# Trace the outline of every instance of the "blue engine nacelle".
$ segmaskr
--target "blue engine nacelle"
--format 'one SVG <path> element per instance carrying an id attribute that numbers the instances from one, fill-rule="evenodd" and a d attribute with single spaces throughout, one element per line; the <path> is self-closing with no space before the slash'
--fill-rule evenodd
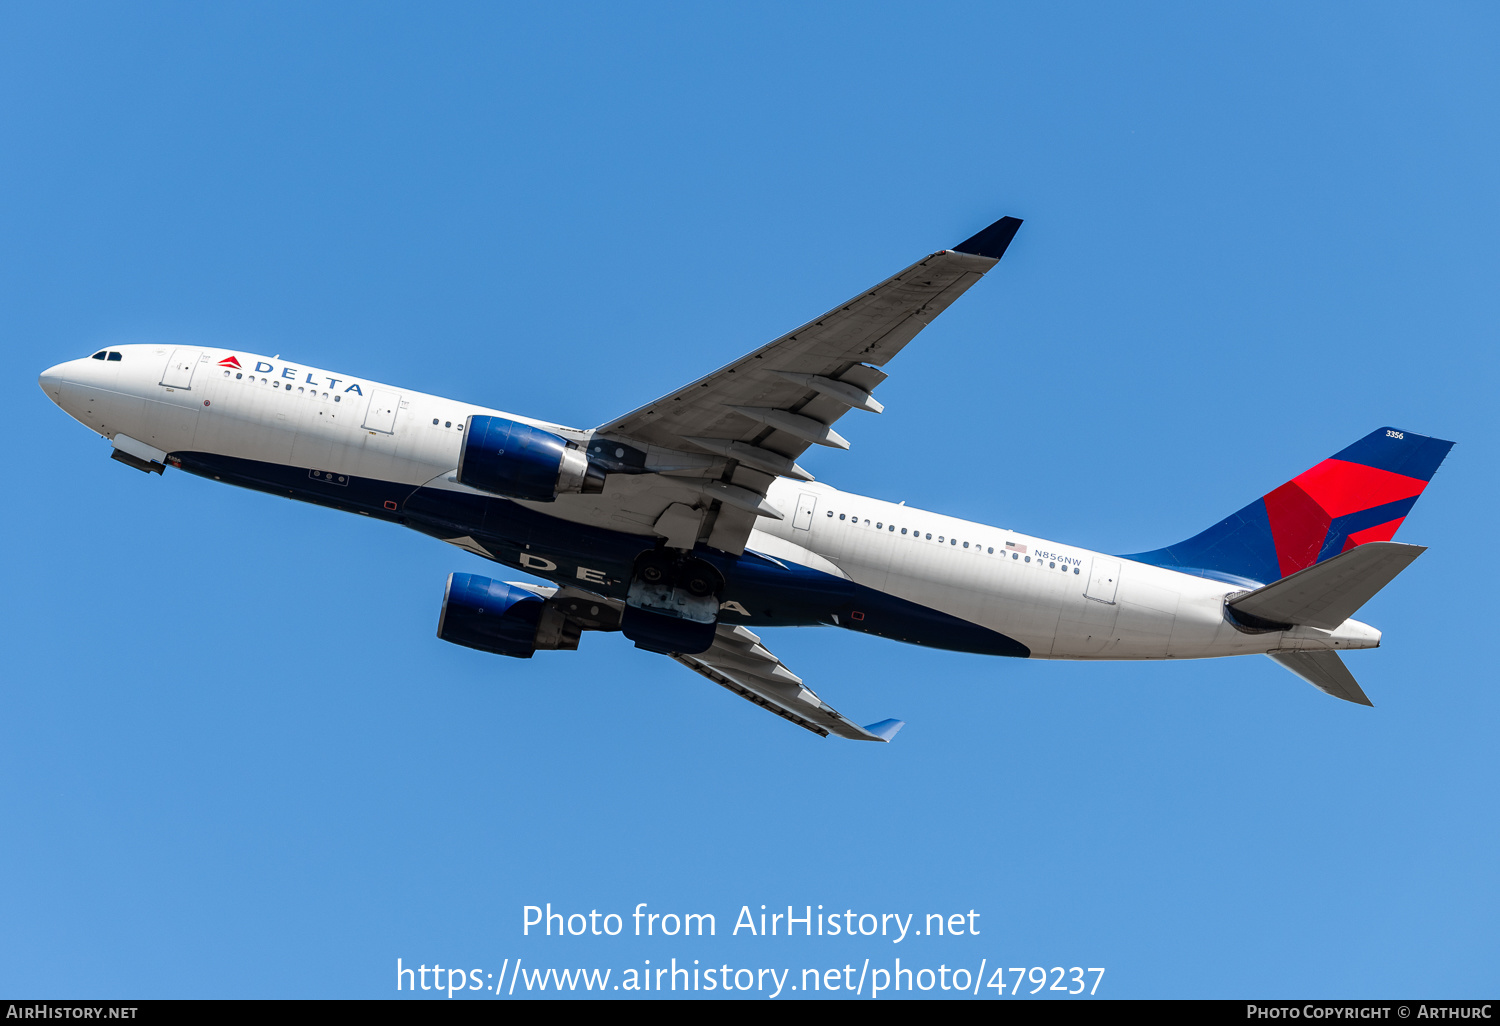
<path id="1" fill-rule="evenodd" d="M 602 491 L 604 471 L 590 465 L 584 451 L 569 447 L 566 439 L 551 432 L 502 417 L 476 415 L 470 417 L 459 461 L 457 480 L 467 486 L 506 497 L 549 502 L 561 493 Z"/>
<path id="2" fill-rule="evenodd" d="M 437 633 L 440 639 L 479 650 L 520 658 L 530 658 L 537 649 L 576 649 L 580 630 L 541 597 L 525 589 L 472 574 L 454 573 L 449 576 Z"/>

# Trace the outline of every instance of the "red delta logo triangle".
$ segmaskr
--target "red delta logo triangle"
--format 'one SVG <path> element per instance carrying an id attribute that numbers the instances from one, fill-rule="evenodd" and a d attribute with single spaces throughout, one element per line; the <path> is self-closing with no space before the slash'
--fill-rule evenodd
<path id="1" fill-rule="evenodd" d="M 236 357 L 232 355 L 223 360 L 219 361 L 218 366 L 236 369 L 241 369 L 241 366 Z"/>

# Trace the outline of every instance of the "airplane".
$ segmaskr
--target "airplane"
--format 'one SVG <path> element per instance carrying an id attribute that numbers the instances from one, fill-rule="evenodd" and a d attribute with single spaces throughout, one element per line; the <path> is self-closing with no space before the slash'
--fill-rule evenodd
<path id="1" fill-rule="evenodd" d="M 301 362 L 202 345 L 120 344 L 42 372 L 41 389 L 65 412 L 109 441 L 114 461 L 159 476 L 166 468 L 403 525 L 548 582 L 542 585 L 453 572 L 447 580 L 436 633 L 444 641 L 513 658 L 576 648 L 584 631 L 617 631 L 641 649 L 668 656 L 711 681 L 816 735 L 885 742 L 905 724 L 896 718 L 862 726 L 840 713 L 772 653 L 756 630 L 780 626 L 827 625 L 918 645 L 1017 658 L 1091 660 L 1187 659 L 1263 653 L 1334 698 L 1371 705 L 1338 652 L 1378 647 L 1382 634 L 1352 615 L 1426 549 L 1391 540 L 1454 443 L 1389 427 L 1379 428 L 1182 543 L 1127 555 L 1103 553 L 839 490 L 816 479 L 795 462 L 809 447 L 849 448 L 834 424 L 849 411 L 883 412 L 873 392 L 889 376 L 883 369 L 926 325 L 1000 262 L 1022 222 L 1005 216 L 957 245 L 931 254 L 749 355 L 616 419 L 582 430 L 313 367 Z"/>

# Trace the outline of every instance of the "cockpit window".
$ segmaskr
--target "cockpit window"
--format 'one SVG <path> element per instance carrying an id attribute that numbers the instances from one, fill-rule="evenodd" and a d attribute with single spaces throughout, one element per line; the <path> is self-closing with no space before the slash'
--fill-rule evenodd
<path id="1" fill-rule="evenodd" d="M 113 362 L 122 360 L 122 353 L 115 351 L 108 352 L 107 360 Z"/>
<path id="2" fill-rule="evenodd" d="M 100 360 L 105 360 L 107 355 L 107 351 L 101 351 L 92 355 L 91 359 Z"/>

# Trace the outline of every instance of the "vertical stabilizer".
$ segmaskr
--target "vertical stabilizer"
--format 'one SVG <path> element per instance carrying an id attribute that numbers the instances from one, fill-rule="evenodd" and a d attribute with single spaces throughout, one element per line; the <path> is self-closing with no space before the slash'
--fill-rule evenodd
<path id="1" fill-rule="evenodd" d="M 1177 544 L 1125 558 L 1245 585 L 1265 584 L 1287 577 L 1357 546 L 1374 541 L 1390 541 L 1452 447 L 1452 442 L 1386 427 L 1373 432 L 1195 536 Z"/>

